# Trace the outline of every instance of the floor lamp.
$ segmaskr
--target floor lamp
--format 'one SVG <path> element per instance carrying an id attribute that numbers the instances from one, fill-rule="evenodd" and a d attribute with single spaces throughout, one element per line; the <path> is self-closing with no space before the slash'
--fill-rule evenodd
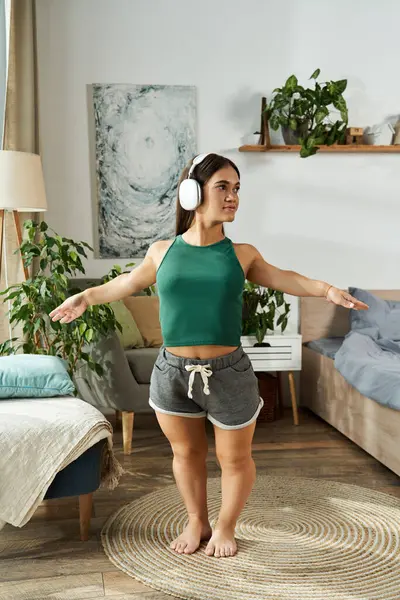
<path id="1" fill-rule="evenodd" d="M 19 247 L 23 240 L 18 212 L 42 212 L 47 210 L 47 205 L 41 159 L 39 155 L 26 152 L 3 150 L 0 154 L 0 277 L 3 263 L 2 256 L 4 253 L 5 278 L 6 288 L 9 287 L 8 277 L 7 258 L 6 212 L 12 212 Z M 23 265 L 25 279 L 29 278 L 28 269 Z M 11 325 L 9 321 L 9 330 L 10 340 L 12 337 Z M 10 301 L 8 301 L 9 311 L 11 307 Z"/>

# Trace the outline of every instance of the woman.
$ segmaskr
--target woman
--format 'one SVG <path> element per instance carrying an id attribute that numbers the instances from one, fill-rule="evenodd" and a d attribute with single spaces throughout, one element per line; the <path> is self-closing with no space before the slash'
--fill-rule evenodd
<path id="1" fill-rule="evenodd" d="M 223 223 L 233 221 L 239 204 L 240 172 L 232 161 L 216 154 L 198 156 L 185 168 L 180 179 L 177 207 L 176 237 L 172 240 L 158 241 L 151 245 L 142 263 L 128 274 L 122 274 L 110 282 L 72 296 L 49 314 L 52 320 L 68 323 L 80 316 L 89 305 L 111 302 L 129 296 L 157 282 L 160 301 L 160 318 L 164 343 L 152 371 L 149 403 L 155 410 L 160 427 L 169 441 L 173 452 L 173 473 L 188 514 L 188 523 L 182 534 L 169 545 L 177 553 L 192 554 L 204 538 L 209 540 L 205 551 L 207 555 L 219 557 L 233 556 L 238 550 L 234 536 L 235 525 L 255 482 L 256 471 L 251 451 L 256 419 L 263 404 L 258 392 L 258 382 L 249 359 L 240 345 L 243 285 L 245 278 L 252 282 L 297 296 L 321 296 L 333 303 L 357 310 L 369 308 L 344 291 L 322 281 L 313 280 L 292 271 L 282 270 L 266 262 L 256 248 L 249 244 L 233 244 L 224 233 Z M 216 453 L 221 469 L 222 504 L 217 522 L 213 532 L 208 519 L 206 461 L 208 450 L 205 422 L 206 416 L 214 425 Z"/>

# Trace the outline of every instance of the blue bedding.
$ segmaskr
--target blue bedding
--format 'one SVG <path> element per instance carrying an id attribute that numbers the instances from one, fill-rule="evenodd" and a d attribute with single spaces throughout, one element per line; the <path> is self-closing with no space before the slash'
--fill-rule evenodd
<path id="1" fill-rule="evenodd" d="M 344 341 L 344 337 L 333 337 L 329 338 L 320 338 L 306 343 L 303 345 L 321 354 L 330 358 L 334 359 L 336 354 Z"/>
<path id="2" fill-rule="evenodd" d="M 368 304 L 370 308 L 365 311 L 357 311 L 351 310 L 350 319 L 351 328 L 334 357 L 335 366 L 347 381 L 364 395 L 390 408 L 400 410 L 400 302 L 386 301 L 376 297 L 364 290 L 350 287 L 349 292 L 355 297 Z"/>

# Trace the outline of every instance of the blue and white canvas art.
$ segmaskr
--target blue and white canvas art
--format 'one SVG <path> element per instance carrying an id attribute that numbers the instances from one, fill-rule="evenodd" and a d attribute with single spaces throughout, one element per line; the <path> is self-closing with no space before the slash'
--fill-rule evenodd
<path id="1" fill-rule="evenodd" d="M 196 95 L 194 86 L 114 84 L 92 84 L 95 128 L 98 232 L 96 254 L 97 258 L 142 258 L 153 241 L 172 238 L 175 233 L 176 198 L 178 181 L 183 168 L 196 153 Z"/>

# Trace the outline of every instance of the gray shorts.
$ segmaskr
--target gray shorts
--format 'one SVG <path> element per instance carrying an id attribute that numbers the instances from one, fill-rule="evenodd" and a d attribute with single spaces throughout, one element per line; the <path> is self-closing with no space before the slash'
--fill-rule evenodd
<path id="1" fill-rule="evenodd" d="M 249 357 L 240 346 L 232 352 L 223 356 L 205 360 L 181 358 L 161 347 L 151 375 L 149 404 L 154 410 L 167 414 L 194 418 L 199 417 L 206 417 L 214 424 L 224 429 L 240 429 L 255 421 L 264 403 L 259 394 L 258 380 L 254 372 Z"/>

